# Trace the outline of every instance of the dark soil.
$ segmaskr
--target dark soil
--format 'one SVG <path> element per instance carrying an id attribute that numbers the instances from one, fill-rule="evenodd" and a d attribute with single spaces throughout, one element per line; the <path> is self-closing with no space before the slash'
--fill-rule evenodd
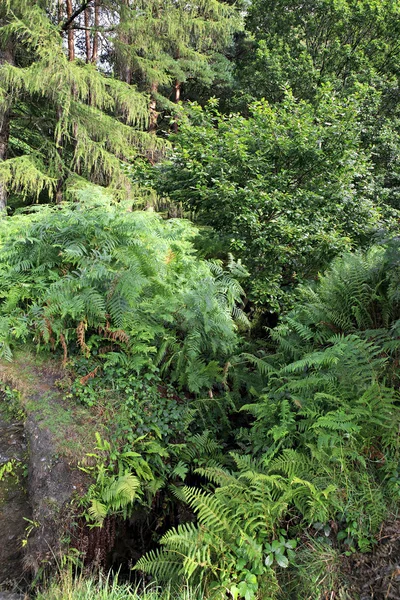
<path id="1" fill-rule="evenodd" d="M 400 600 L 400 520 L 396 520 L 383 526 L 379 537 L 378 544 L 372 552 L 367 554 L 358 554 L 351 557 L 346 561 L 345 570 L 353 598 L 358 600 Z"/>

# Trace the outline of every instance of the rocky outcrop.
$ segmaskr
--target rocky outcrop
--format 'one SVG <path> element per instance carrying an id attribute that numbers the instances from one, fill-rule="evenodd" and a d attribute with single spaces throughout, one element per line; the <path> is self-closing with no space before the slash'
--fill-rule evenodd
<path id="1" fill-rule="evenodd" d="M 43 427 L 40 415 L 33 413 L 28 416 L 26 423 L 26 435 L 29 442 L 28 485 L 28 494 L 32 511 L 32 519 L 36 525 L 32 532 L 27 545 L 25 556 L 25 566 L 35 573 L 46 564 L 50 564 L 60 558 L 62 550 L 62 536 L 68 527 L 69 516 L 67 506 L 77 488 L 77 479 L 80 479 L 80 474 L 69 466 L 65 459 L 58 455 L 54 437 L 49 429 Z"/>
<path id="2" fill-rule="evenodd" d="M 3 474 L 0 481 L 0 588 L 5 587 L 13 588 L 22 586 L 24 582 L 24 567 L 23 560 L 24 556 L 22 544 L 25 534 L 25 528 L 31 516 L 31 511 L 28 499 L 24 476 L 26 457 L 26 442 L 24 429 L 21 423 L 11 421 L 6 415 L 0 413 L 0 469 L 8 464 L 13 465 L 12 472 Z"/>
<path id="3" fill-rule="evenodd" d="M 12 364 L 0 364 L 0 381 L 20 390 L 21 406 L 26 414 L 25 422 L 18 423 L 1 416 L 2 400 L 0 393 L 0 466 L 11 460 L 15 460 L 15 472 L 0 480 L 0 592 L 21 588 L 22 582 L 46 568 L 58 564 L 72 516 L 71 501 L 76 493 L 82 495 L 86 488 L 85 475 L 76 468 L 79 458 L 79 443 L 82 433 L 74 430 L 76 417 L 65 403 L 63 395 L 56 384 L 65 375 L 56 364 L 50 361 L 44 365 L 38 366 L 34 359 L 25 353 L 21 358 L 16 358 Z"/>

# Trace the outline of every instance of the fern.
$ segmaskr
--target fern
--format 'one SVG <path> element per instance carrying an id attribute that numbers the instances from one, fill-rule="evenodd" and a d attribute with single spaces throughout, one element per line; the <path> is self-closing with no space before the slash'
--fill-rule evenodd
<path id="1" fill-rule="evenodd" d="M 242 293 L 240 285 L 219 268 L 214 276 L 209 265 L 194 255 L 189 241 L 195 232 L 187 222 L 176 220 L 167 223 L 152 213 L 126 212 L 96 192 L 91 200 L 54 209 L 47 207 L 35 211 L 29 218 L 16 216 L 2 222 L 0 255 L 1 314 L 30 323 L 18 335 L 45 345 L 61 346 L 66 339 L 69 354 L 77 344 L 87 356 L 94 348 L 98 355 L 102 346 L 112 346 L 112 351 L 120 348 L 129 356 L 135 356 L 137 369 L 145 369 L 153 357 L 168 378 L 195 393 L 209 390 L 224 378 L 223 365 L 238 344 L 234 315 Z M 4 356 L 10 357 L 10 349 L 15 338 L 4 327 L 0 339 Z M 81 335 L 83 325 L 85 330 L 84 340 Z"/>
<path id="2" fill-rule="evenodd" d="M 128 512 L 136 498 L 137 493 L 140 488 L 140 482 L 138 478 L 130 473 L 118 476 L 109 475 L 106 470 L 100 466 L 98 471 L 96 484 L 92 486 L 83 501 L 84 502 L 90 501 L 90 505 L 88 508 L 88 515 L 95 526 L 101 527 L 106 517 L 111 514 L 120 514 L 123 518 L 127 518 Z"/>

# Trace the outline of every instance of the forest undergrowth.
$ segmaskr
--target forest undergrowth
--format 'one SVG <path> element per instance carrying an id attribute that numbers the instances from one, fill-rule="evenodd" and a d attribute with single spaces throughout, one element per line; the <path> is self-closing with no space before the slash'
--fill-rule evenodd
<path id="1" fill-rule="evenodd" d="M 147 600 L 360 600 L 400 598 L 400 561 L 399 371 L 400 349 L 399 61 L 400 7 L 398 0 L 221 1 L 181 2 L 177 0 L 60 2 L 7 0 L 0 6 L 0 360 L 16 364 L 36 351 L 40 362 L 51 356 L 63 373 L 57 380 L 58 403 L 42 397 L 40 408 L 56 434 L 59 451 L 85 479 L 87 485 L 75 495 L 66 520 L 61 554 L 48 561 L 59 566 L 58 576 L 44 584 L 50 566 L 41 564 L 29 592 L 40 600 L 136 599 Z M 77 418 L 83 443 L 61 443 Z M 3 401 L 18 397 L 7 387 Z"/>

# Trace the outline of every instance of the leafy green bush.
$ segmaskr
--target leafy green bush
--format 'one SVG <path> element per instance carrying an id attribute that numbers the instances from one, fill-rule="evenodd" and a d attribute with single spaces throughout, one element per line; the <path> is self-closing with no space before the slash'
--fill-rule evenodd
<path id="1" fill-rule="evenodd" d="M 250 117 L 246 118 L 237 114 L 222 116 L 212 101 L 204 110 L 197 106 L 191 106 L 188 122 L 182 122 L 179 133 L 173 137 L 174 151 L 169 162 L 157 166 L 153 172 L 157 191 L 184 205 L 196 222 L 215 228 L 225 248 L 242 259 L 252 274 L 249 284 L 252 299 L 274 311 L 297 283 L 316 276 L 319 270 L 326 268 L 333 257 L 357 244 L 367 242 L 381 220 L 380 208 L 371 201 L 371 170 L 368 158 L 360 149 L 358 116 L 359 110 L 358 100 L 340 101 L 330 89 L 323 89 L 316 107 L 297 100 L 288 92 L 281 104 L 273 106 L 264 101 L 252 104 Z"/>

